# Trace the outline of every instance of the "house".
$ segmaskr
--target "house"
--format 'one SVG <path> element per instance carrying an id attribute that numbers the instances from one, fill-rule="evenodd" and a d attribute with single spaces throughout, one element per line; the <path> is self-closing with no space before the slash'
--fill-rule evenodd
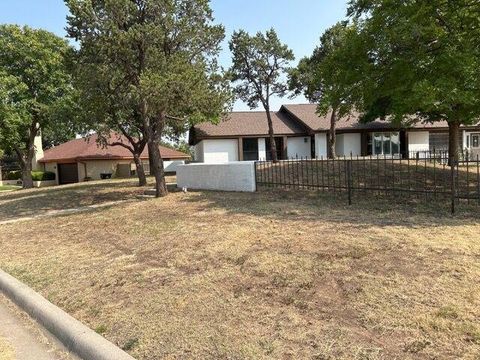
<path id="1" fill-rule="evenodd" d="M 64 184 L 82 182 L 88 180 L 98 180 L 104 177 L 129 177 L 134 175 L 135 167 L 133 156 L 129 150 L 121 146 L 109 146 L 103 147 L 97 143 L 98 136 L 95 134 L 85 138 L 72 140 L 50 149 L 44 151 L 43 156 L 38 162 L 43 170 L 56 173 L 57 184 Z M 166 147 L 160 146 L 160 152 L 164 161 L 164 167 L 166 172 L 175 172 L 177 165 L 186 163 L 185 161 L 191 159 L 189 155 Z M 149 172 L 148 151 L 146 148 L 145 151 L 141 154 L 141 158 L 144 163 L 147 173 Z M 112 141 L 128 144 L 128 140 L 124 136 L 115 135 L 112 139 Z"/>
<path id="2" fill-rule="evenodd" d="M 448 126 L 446 122 L 425 123 L 417 123 L 407 128 L 399 128 L 386 121 L 376 121 L 364 124 L 360 123 L 358 114 L 337 120 L 337 133 L 336 150 L 337 156 L 355 156 L 413 154 L 422 155 L 431 150 L 448 150 Z M 270 159 L 267 117 L 265 112 L 233 112 L 223 121 L 217 125 L 206 122 L 191 128 L 189 142 L 194 148 L 196 161 L 208 163 L 220 163 L 236 161 Z M 330 114 L 318 117 L 315 104 L 302 104 L 298 105 L 283 105 L 279 111 L 271 112 L 279 159 L 326 157 L 328 146 L 327 140 L 330 127 Z M 462 126 L 460 143 L 463 149 L 479 151 L 480 147 L 480 123 L 475 126 Z"/>

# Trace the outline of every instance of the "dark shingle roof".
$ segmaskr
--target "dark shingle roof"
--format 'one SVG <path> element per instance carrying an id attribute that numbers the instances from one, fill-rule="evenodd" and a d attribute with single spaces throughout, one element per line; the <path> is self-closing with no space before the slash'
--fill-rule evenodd
<path id="1" fill-rule="evenodd" d="M 330 127 L 331 110 L 326 116 L 319 116 L 316 111 L 318 105 L 312 104 L 300 104 L 298 105 L 284 105 L 283 107 L 289 112 L 314 131 L 328 131 Z M 337 120 L 337 130 L 341 131 L 356 130 L 371 130 L 395 128 L 389 121 L 378 120 L 368 123 L 359 123 L 360 113 L 354 113 L 349 116 Z M 446 121 L 439 121 L 441 122 L 427 123 L 418 122 L 409 127 L 419 129 L 448 128 L 448 125 Z"/>
<path id="2" fill-rule="evenodd" d="M 45 151 L 44 157 L 38 161 L 46 163 L 51 162 L 75 161 L 96 160 L 133 160 L 133 155 L 129 150 L 121 146 L 111 146 L 103 147 L 97 144 L 98 135 L 94 134 L 85 138 L 72 140 L 60 145 Z M 166 147 L 160 146 L 160 151 L 163 159 L 190 159 L 189 155 Z M 129 145 L 128 141 L 125 137 L 117 135 L 111 135 L 111 142 L 122 142 Z M 148 159 L 148 151 L 146 148 L 140 157 L 143 159 Z"/>
<path id="3" fill-rule="evenodd" d="M 202 123 L 195 126 L 194 129 L 196 139 L 200 139 L 206 137 L 246 136 L 264 135 L 268 134 L 268 124 L 266 112 L 257 111 L 259 112 L 232 112 L 222 121 L 217 125 L 210 123 Z M 284 112 L 271 112 L 274 131 L 276 135 L 287 135 L 304 134 L 308 131 L 300 123 Z"/>
<path id="4" fill-rule="evenodd" d="M 190 133 L 190 143 L 195 144 L 203 139 L 248 136 L 268 136 L 268 130 L 267 118 L 265 112 L 233 112 L 223 121 L 216 125 L 209 123 L 203 123 L 195 126 Z M 275 135 L 296 135 L 300 136 L 317 132 L 324 132 L 329 131 L 330 125 L 331 111 L 325 116 L 319 116 L 317 113 L 317 105 L 313 104 L 297 104 L 293 105 L 283 105 L 279 112 L 271 112 Z M 393 130 L 398 130 L 398 128 L 388 121 L 378 120 L 368 123 L 359 123 L 360 113 L 354 113 L 349 116 L 337 120 L 337 131 L 342 132 L 353 132 L 357 130 L 370 130 L 374 131 Z M 448 129 L 448 123 L 445 121 L 430 123 L 420 122 L 412 123 L 408 128 L 419 129 Z"/>

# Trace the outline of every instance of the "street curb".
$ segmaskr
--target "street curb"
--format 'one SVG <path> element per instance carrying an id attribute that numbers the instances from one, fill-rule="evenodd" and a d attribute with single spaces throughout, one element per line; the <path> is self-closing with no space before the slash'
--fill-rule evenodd
<path id="1" fill-rule="evenodd" d="M 0 269 L 0 290 L 18 306 L 32 317 L 61 342 L 64 346 L 84 360 L 135 360 L 134 358 L 59 308 L 48 301 L 43 297 L 24 284 Z"/>

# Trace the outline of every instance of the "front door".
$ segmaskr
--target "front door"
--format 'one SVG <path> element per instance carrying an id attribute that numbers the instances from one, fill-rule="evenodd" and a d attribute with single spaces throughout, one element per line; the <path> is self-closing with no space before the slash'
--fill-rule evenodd
<path id="1" fill-rule="evenodd" d="M 77 163 L 72 163 L 68 164 L 58 164 L 58 168 L 59 184 L 68 184 L 75 183 L 79 182 L 78 173 L 78 168 Z"/>

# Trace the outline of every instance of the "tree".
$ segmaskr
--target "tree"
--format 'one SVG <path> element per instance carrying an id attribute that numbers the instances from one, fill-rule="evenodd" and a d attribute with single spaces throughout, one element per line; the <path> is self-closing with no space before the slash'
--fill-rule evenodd
<path id="1" fill-rule="evenodd" d="M 326 116 L 330 111 L 330 128 L 328 142 L 328 156 L 332 159 L 336 157 L 335 147 L 336 143 L 336 123 L 338 119 L 348 115 L 354 110 L 358 95 L 358 81 L 361 74 L 359 67 L 362 58 L 359 45 L 356 38 L 358 33 L 356 27 L 345 22 L 337 24 L 326 31 L 320 38 L 320 45 L 316 48 L 311 56 L 301 59 L 297 67 L 289 73 L 289 85 L 296 95 L 303 93 L 309 101 L 318 103 L 317 111 L 319 115 Z"/>
<path id="2" fill-rule="evenodd" d="M 51 110 L 51 125 L 42 129 L 42 144 L 44 149 L 48 149 L 57 146 L 73 139 L 84 130 L 81 121 L 80 114 L 82 113 L 82 109 L 80 99 L 80 94 L 75 87 L 70 91 L 69 96 L 63 97 L 57 101 Z M 73 72 L 70 64 L 68 70 L 70 74 Z M 73 58 L 69 55 L 69 59 Z"/>
<path id="3" fill-rule="evenodd" d="M 229 89 L 217 66 L 216 60 L 224 34 L 223 26 L 213 24 L 213 15 L 208 0 L 103 0 L 99 1 L 65 0 L 72 14 L 68 18 L 68 35 L 79 42 L 82 67 L 93 63 L 91 71 L 83 72 L 85 87 L 95 93 L 96 81 L 101 83 L 100 89 L 105 94 L 99 94 L 93 102 L 97 111 L 105 116 L 97 118 L 108 128 L 113 123 L 123 124 L 119 129 L 130 135 L 135 132 L 137 139 L 147 142 L 151 164 L 151 171 L 155 176 L 157 197 L 167 195 L 163 164 L 159 147 L 163 135 L 180 128 L 186 128 L 200 121 L 219 121 L 230 100 Z"/>
<path id="4" fill-rule="evenodd" d="M 277 152 L 271 115 L 270 100 L 272 96 L 285 96 L 288 90 L 288 86 L 286 76 L 289 62 L 295 59 L 293 52 L 285 45 L 281 43 L 274 29 L 272 29 L 263 34 L 260 32 L 253 36 L 241 30 L 234 33 L 230 42 L 230 47 L 233 57 L 233 64 L 229 71 L 232 81 L 240 83 L 236 86 L 235 91 L 241 100 L 245 101 L 251 109 L 256 108 L 260 102 L 266 112 L 269 130 L 270 146 L 272 161 L 277 162 Z"/>
<path id="5" fill-rule="evenodd" d="M 60 118 L 61 109 L 73 92 L 70 75 L 67 69 L 68 58 L 72 50 L 66 41 L 46 31 L 11 25 L 0 25 L 0 144 L 5 151 L 15 153 L 20 163 L 24 188 L 32 188 L 33 184 L 31 173 L 32 169 L 32 159 L 35 153 L 34 141 L 40 130 L 47 132 L 65 119 Z"/>
<path id="6" fill-rule="evenodd" d="M 162 141 L 161 145 L 165 147 L 179 151 L 184 153 L 188 155 L 193 159 L 194 155 L 193 147 L 189 145 L 189 143 L 184 139 L 176 139 L 172 142 L 164 141 Z"/>
<path id="7" fill-rule="evenodd" d="M 362 36 L 367 46 L 367 54 L 372 65 L 369 72 L 365 73 L 363 101 L 365 120 L 371 120 L 380 117 L 388 117 L 398 123 L 407 123 L 418 119 L 425 122 L 447 121 L 449 128 L 449 152 L 452 160 L 459 160 L 459 126 L 476 123 L 480 117 L 480 49 L 479 45 L 480 31 L 480 2 L 468 0 L 448 1 L 439 0 L 423 1 L 357 0 L 351 0 L 349 14 L 359 21 Z"/>

